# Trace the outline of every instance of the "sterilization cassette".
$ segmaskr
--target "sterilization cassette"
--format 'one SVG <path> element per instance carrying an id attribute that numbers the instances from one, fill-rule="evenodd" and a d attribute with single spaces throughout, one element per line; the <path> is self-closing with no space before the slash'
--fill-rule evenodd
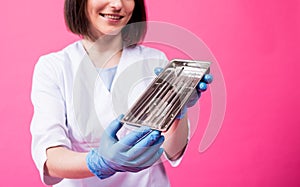
<path id="1" fill-rule="evenodd" d="M 211 62 L 190 60 L 175 59 L 170 61 L 160 74 L 155 78 L 143 93 L 137 100 L 125 115 L 121 121 L 126 124 L 136 126 L 148 126 L 153 129 L 161 131 L 167 131 L 175 119 L 177 115 L 183 108 L 195 90 L 195 88 L 205 74 L 209 73 Z"/>

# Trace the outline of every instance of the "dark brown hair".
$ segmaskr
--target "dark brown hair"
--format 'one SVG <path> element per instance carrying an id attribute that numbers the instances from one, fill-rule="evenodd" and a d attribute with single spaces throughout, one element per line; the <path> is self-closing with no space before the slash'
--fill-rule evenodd
<path id="1" fill-rule="evenodd" d="M 78 35 L 93 38 L 93 37 L 89 31 L 89 21 L 86 14 L 87 0 L 65 0 L 64 9 L 64 14 L 66 25 L 71 32 Z M 126 27 L 123 28 L 122 32 L 122 36 L 126 46 L 135 45 L 143 40 L 147 29 L 146 24 L 147 19 L 146 15 L 146 11 L 145 7 L 144 0 L 135 0 L 135 5 L 132 16 L 128 23 Z M 138 24 L 131 24 L 136 23 Z"/>

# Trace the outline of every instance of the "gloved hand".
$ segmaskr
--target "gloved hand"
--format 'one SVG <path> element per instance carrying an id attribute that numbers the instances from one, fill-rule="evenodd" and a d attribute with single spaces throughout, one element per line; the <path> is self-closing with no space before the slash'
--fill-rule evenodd
<path id="1" fill-rule="evenodd" d="M 176 117 L 176 119 L 182 119 L 185 115 L 187 111 L 187 108 L 194 106 L 200 97 L 202 92 L 206 91 L 207 89 L 207 84 L 210 84 L 213 80 L 213 76 L 210 74 L 205 74 L 202 79 L 198 84 L 196 87 L 195 92 L 194 91 L 189 99 L 189 100 Z M 158 75 L 163 71 L 163 68 L 159 67 L 156 67 L 154 70 L 154 72 L 157 76 Z"/>
<path id="2" fill-rule="evenodd" d="M 161 156 L 163 152 L 163 148 L 160 147 L 164 141 L 164 138 L 159 131 L 152 130 L 148 127 L 141 127 L 136 131 L 130 133 L 121 139 L 119 140 L 116 135 L 118 131 L 122 126 L 120 120 L 124 116 L 120 116 L 119 118 L 113 121 L 105 131 L 101 139 L 100 145 L 98 149 L 92 149 L 88 154 L 86 158 L 86 162 L 88 167 L 90 171 L 101 179 L 104 179 L 111 176 L 117 172 L 137 172 L 147 168 L 154 164 Z"/>

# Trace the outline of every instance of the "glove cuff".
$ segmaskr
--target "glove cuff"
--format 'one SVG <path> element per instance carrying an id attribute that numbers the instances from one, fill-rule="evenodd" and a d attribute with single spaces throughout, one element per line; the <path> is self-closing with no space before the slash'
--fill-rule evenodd
<path id="1" fill-rule="evenodd" d="M 88 154 L 86 157 L 86 162 L 89 169 L 92 173 L 98 177 L 98 178 L 103 179 L 107 178 L 115 174 L 116 172 L 116 171 L 107 165 L 103 159 L 98 153 L 96 150 L 92 149 Z"/>

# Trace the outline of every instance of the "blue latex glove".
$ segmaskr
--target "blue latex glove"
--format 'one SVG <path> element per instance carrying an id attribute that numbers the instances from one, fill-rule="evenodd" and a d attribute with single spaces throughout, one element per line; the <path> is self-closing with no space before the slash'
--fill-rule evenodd
<path id="1" fill-rule="evenodd" d="M 116 134 L 122 126 L 120 119 L 124 116 L 120 116 L 119 118 L 113 121 L 105 131 L 101 139 L 100 145 L 98 149 L 92 149 L 88 154 L 86 158 L 87 165 L 90 171 L 101 179 L 104 179 L 111 176 L 117 172 L 137 172 L 147 168 L 154 164 L 161 156 L 163 152 L 161 146 L 164 141 L 164 138 L 159 131 L 154 131 L 147 127 L 141 127 L 136 131 L 131 132 L 120 140 L 117 138 Z"/>
<path id="2" fill-rule="evenodd" d="M 213 80 L 213 76 L 210 74 L 205 74 L 202 79 L 198 84 L 196 87 L 195 92 L 194 91 L 189 99 L 189 100 L 183 108 L 176 117 L 176 119 L 182 119 L 185 115 L 187 111 L 187 108 L 194 106 L 200 97 L 202 92 L 206 91 L 207 89 L 207 84 L 210 84 Z M 158 75 L 163 71 L 163 68 L 159 67 L 158 67 L 154 69 L 155 74 Z"/>

